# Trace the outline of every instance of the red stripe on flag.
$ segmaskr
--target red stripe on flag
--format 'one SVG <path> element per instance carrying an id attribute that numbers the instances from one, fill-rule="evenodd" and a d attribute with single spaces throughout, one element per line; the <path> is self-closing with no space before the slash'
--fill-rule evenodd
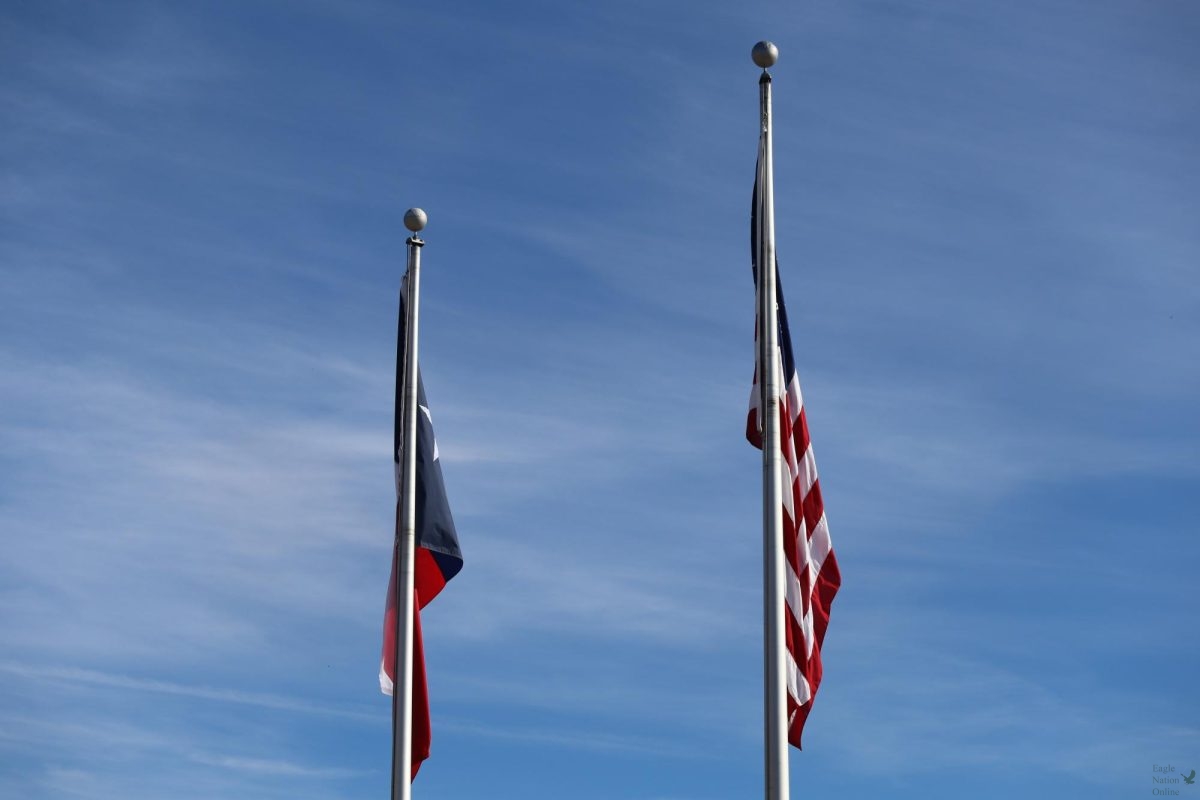
<path id="1" fill-rule="evenodd" d="M 414 584 L 420 608 L 424 608 L 446 586 L 446 580 L 432 552 L 422 547 L 415 549 Z"/>
<path id="2" fill-rule="evenodd" d="M 417 773 L 422 761 L 429 757 L 431 742 L 431 724 L 426 673 L 420 619 L 420 599 L 414 591 L 414 609 L 412 691 L 411 780 Z M 395 691 L 396 622 L 398 613 L 395 562 L 393 558 L 393 566 L 389 582 L 383 634 L 382 672 L 392 684 L 392 691 Z"/>
<path id="3" fill-rule="evenodd" d="M 815 594 L 814 613 L 814 630 L 818 647 L 822 644 L 829 619 L 832 602 L 841 582 L 840 573 L 835 556 L 831 551 L 826 559 L 818 576 Z"/>
<path id="4" fill-rule="evenodd" d="M 416 776 L 423 761 L 429 757 L 431 745 L 431 721 L 428 688 L 423 646 L 419 600 L 413 598 L 418 601 L 414 605 L 412 697 L 411 781 Z"/>
<path id="5" fill-rule="evenodd" d="M 807 537 L 810 541 L 824 512 L 822 499 L 818 480 L 813 485 L 809 492 L 799 503 L 805 524 Z M 794 490 L 797 497 L 799 496 L 799 486 L 795 486 Z"/>
<path id="6" fill-rule="evenodd" d="M 801 406 L 798 417 L 798 425 L 794 421 L 792 425 L 794 434 L 796 436 L 797 452 L 801 455 L 806 452 L 811 444 L 810 434 L 808 429 L 806 413 L 805 409 Z"/>

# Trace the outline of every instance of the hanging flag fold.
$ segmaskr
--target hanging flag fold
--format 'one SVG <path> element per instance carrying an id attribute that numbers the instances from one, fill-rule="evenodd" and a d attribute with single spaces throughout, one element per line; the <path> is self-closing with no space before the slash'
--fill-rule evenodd
<path id="1" fill-rule="evenodd" d="M 802 732 L 822 676 L 821 649 L 829 619 L 830 607 L 842 580 L 832 547 L 793 353 L 781 283 L 776 269 L 776 300 L 782 381 L 781 395 L 773 400 L 780 406 L 780 442 L 784 465 L 783 480 L 789 485 L 782 488 L 786 597 L 785 624 L 788 742 L 800 749 Z M 761 413 L 763 365 L 756 363 L 746 429 L 747 439 L 758 449 L 763 448 Z M 751 217 L 751 257 L 756 286 L 758 282 L 760 187 L 763 160 L 761 149 L 754 187 Z"/>
<path id="2" fill-rule="evenodd" d="M 430 754 L 431 728 L 420 619 L 420 612 L 462 568 L 463 559 L 446 493 L 434 431 L 422 380 L 418 370 L 418 406 L 416 438 L 416 527 L 414 573 L 413 637 L 411 777 L 415 777 L 422 761 Z M 384 621 L 382 655 L 379 679 L 382 692 L 391 696 L 394 687 L 398 605 L 397 598 L 397 554 L 394 546 Z M 397 492 L 396 531 L 400 530 L 401 472 L 403 445 L 403 388 L 397 378 L 393 456 Z M 403 335 L 404 300 L 402 295 L 400 308 L 401 330 L 397 351 L 397 376 L 403 375 L 405 339 Z"/>

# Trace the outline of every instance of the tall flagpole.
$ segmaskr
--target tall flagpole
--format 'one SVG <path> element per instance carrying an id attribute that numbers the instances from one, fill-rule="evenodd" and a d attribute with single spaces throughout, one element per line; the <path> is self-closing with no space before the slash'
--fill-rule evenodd
<path id="1" fill-rule="evenodd" d="M 420 251 L 425 242 L 418 236 L 428 220 L 425 212 L 417 207 L 405 212 L 404 224 L 412 234 L 406 241 L 408 253 L 404 298 L 404 355 L 402 381 L 402 441 L 400 495 L 397 523 L 395 553 L 397 582 L 396 649 L 394 662 L 393 709 L 392 800 L 411 800 L 413 629 L 415 578 L 416 492 L 416 427 L 417 415 L 419 285 Z"/>
<path id="2" fill-rule="evenodd" d="M 752 51 L 753 62 L 764 70 L 760 79 L 760 141 L 757 220 L 758 332 L 761 397 L 763 456 L 764 648 L 764 706 L 765 800 L 788 800 L 789 788 L 784 590 L 785 582 L 783 555 L 783 464 L 780 435 L 781 364 L 779 356 L 773 190 L 773 148 L 771 122 L 771 76 L 766 70 L 777 62 L 778 50 L 774 44 L 764 41 L 756 44 Z"/>

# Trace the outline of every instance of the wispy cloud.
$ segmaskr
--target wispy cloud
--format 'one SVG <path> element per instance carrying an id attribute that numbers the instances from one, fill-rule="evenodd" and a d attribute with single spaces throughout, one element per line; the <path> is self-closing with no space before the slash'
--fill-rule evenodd
<path id="1" fill-rule="evenodd" d="M 379 713 L 364 708 L 356 709 L 325 705 L 282 695 L 189 684 L 103 672 L 95 670 L 47 665 L 38 665 L 9 662 L 0 662 L 0 671 L 29 681 L 102 687 L 139 692 L 163 694 L 227 703 L 255 706 L 262 708 L 308 714 L 343 717 L 349 719 L 378 721 Z"/>
<path id="2" fill-rule="evenodd" d="M 1056 693 L 1038 680 L 1036 674 L 1024 675 L 976 659 L 961 657 L 922 642 L 916 647 L 852 653 L 838 660 L 844 676 L 854 684 L 854 692 L 826 693 L 818 713 L 826 743 L 840 761 L 876 774 L 932 774 L 952 768 L 972 767 L 988 769 L 1000 766 L 1023 774 L 1038 770 L 1065 773 L 1102 786 L 1125 780 L 1163 752 L 1186 752 L 1200 737 L 1200 729 L 1177 726 L 1171 732 L 1149 725 L 1127 728 L 1112 711 Z M 921 663 L 916 673 L 878 668 L 880 664 Z M 1111 704 L 1129 701 L 1133 696 L 1116 691 L 1108 695 Z"/>
<path id="3" fill-rule="evenodd" d="M 196 763 L 231 770 L 269 776 L 281 776 L 301 778 L 328 779 L 353 777 L 369 774 L 367 771 L 325 767 L 314 767 L 284 760 L 272 759 L 258 759 L 239 756 L 198 753 L 189 754 L 189 759 Z"/>
<path id="4" fill-rule="evenodd" d="M 482 739 L 495 739 L 533 744 L 543 746 L 601 752 L 615 752 L 637 755 L 648 758 L 667 758 L 694 759 L 715 757 L 710 753 L 703 753 L 687 744 L 673 743 L 669 737 L 652 738 L 624 733 L 582 732 L 542 728 L 520 728 L 502 725 L 487 726 L 450 719 L 444 721 L 445 728 L 450 732 Z"/>

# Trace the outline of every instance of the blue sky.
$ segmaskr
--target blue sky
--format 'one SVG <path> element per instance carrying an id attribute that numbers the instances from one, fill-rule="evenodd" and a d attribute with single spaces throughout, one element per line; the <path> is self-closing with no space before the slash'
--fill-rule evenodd
<path id="1" fill-rule="evenodd" d="M 775 39 L 777 225 L 781 266 L 833 539 L 844 577 L 825 648 L 826 677 L 792 769 L 794 797 L 1149 797 L 1154 763 L 1200 769 L 1196 567 L 1200 369 L 1200 9 L 1184 1 L 683 3 L 259 2 L 190 4 L 4 3 L 0 28 L 0 795 L 25 798 L 381 798 L 389 787 L 389 706 L 375 683 L 393 515 L 390 439 L 395 317 L 407 206 L 427 209 L 421 358 L 467 567 L 424 616 L 434 715 L 434 750 L 415 786 L 416 797 L 700 799 L 756 796 L 761 790 L 758 454 L 741 437 L 752 368 L 753 291 L 748 266 L 748 207 L 756 147 L 756 39 Z"/>

